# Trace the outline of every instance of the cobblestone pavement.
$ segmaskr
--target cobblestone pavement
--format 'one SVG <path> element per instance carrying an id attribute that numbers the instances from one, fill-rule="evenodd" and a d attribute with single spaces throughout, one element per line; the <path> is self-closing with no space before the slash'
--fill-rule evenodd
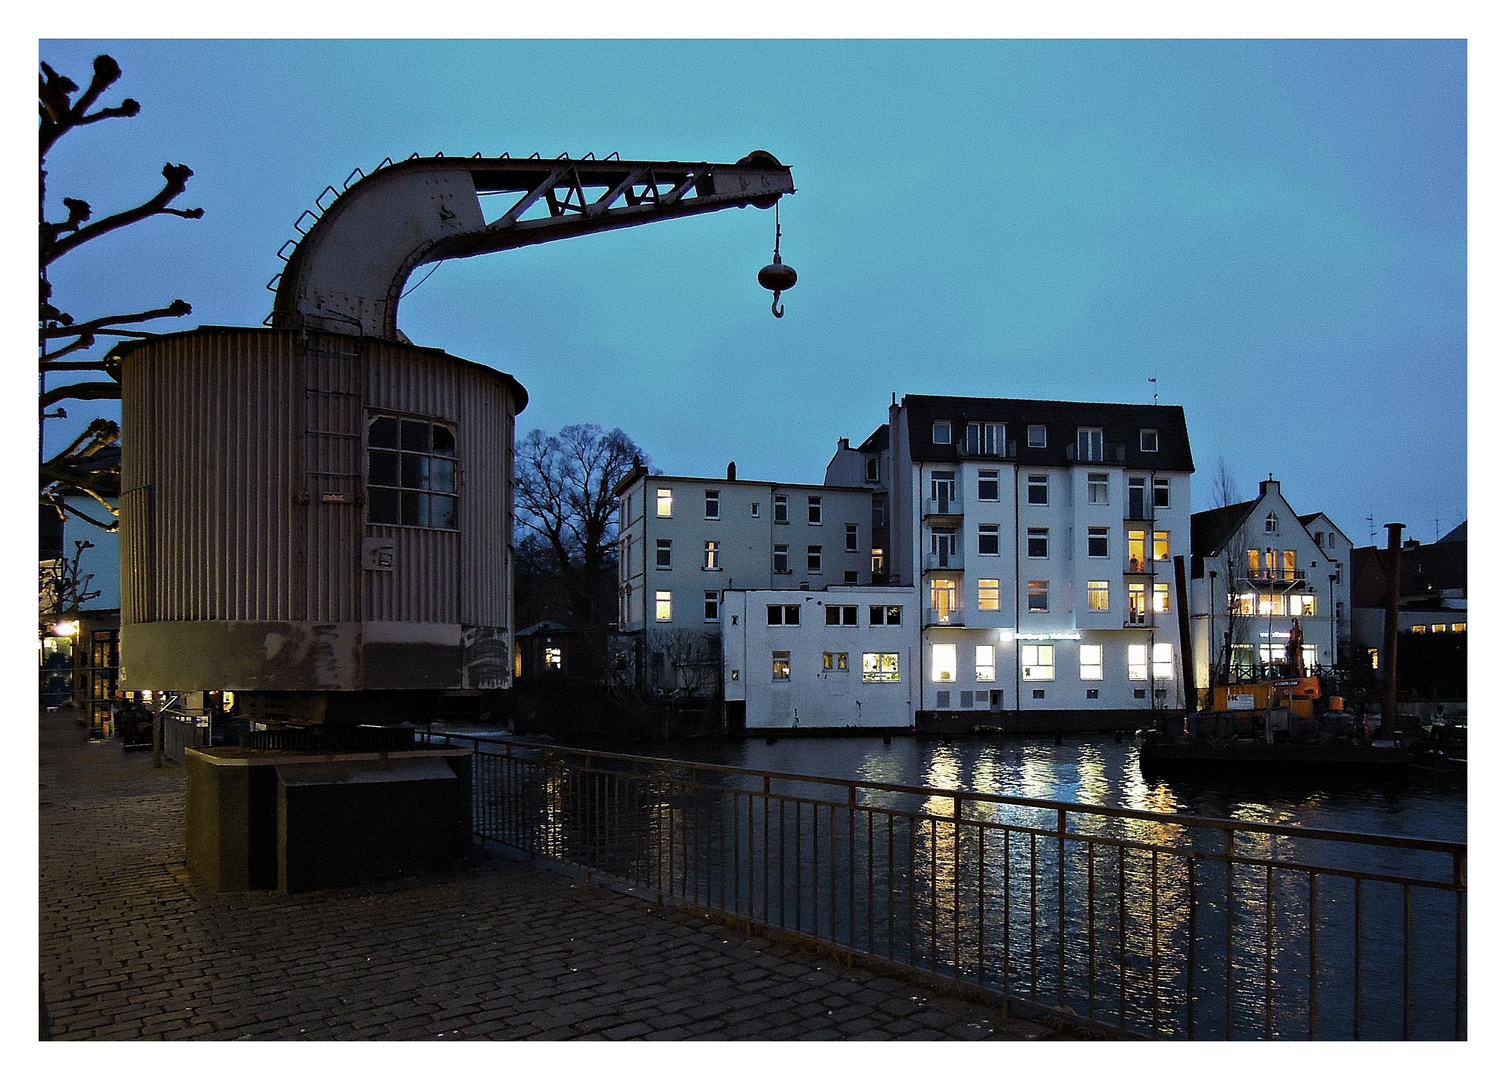
<path id="1" fill-rule="evenodd" d="M 1054 1038 L 1052 1030 L 861 969 L 851 969 L 624 893 L 479 851 L 470 865 L 442 874 L 290 896 L 270 893 L 215 894 L 191 884 L 184 867 L 182 771 L 152 768 L 149 754 L 124 752 L 116 742 L 88 743 L 70 711 L 40 714 L 40 966 L 44 1039 L 708 1039 L 731 1040 L 876 1039 L 965 1040 Z"/>

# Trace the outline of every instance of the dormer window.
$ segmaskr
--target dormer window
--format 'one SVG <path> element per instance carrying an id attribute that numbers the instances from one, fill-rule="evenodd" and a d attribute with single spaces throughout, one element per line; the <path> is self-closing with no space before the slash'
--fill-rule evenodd
<path id="1" fill-rule="evenodd" d="M 1027 445 L 1032 448 L 1045 448 L 1047 444 L 1046 428 L 1045 425 L 1029 425 L 1027 432 Z"/>
<path id="2" fill-rule="evenodd" d="M 952 441 L 950 420 L 938 420 L 933 423 L 932 439 L 934 445 L 950 445 Z"/>
<path id="3" fill-rule="evenodd" d="M 1101 428 L 1078 428 L 1077 457 L 1079 461 L 1098 462 L 1103 461 L 1103 433 Z"/>
<path id="4" fill-rule="evenodd" d="M 1154 429 L 1140 429 L 1140 448 L 1141 452 L 1152 453 L 1157 452 L 1159 448 L 1158 443 L 1158 430 Z"/>

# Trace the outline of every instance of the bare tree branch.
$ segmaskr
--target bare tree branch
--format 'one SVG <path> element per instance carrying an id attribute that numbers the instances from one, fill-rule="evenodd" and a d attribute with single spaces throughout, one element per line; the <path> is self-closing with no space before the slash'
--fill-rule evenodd
<path id="1" fill-rule="evenodd" d="M 197 220 L 203 216 L 202 208 L 183 210 L 166 205 L 185 190 L 187 181 L 194 173 L 187 166 L 168 163 L 162 169 L 166 183 L 156 196 L 132 209 L 115 214 L 77 230 L 66 236 L 59 236 L 66 223 L 55 225 L 42 223 L 41 265 L 48 266 L 69 251 L 101 235 L 159 214 L 168 214 Z"/>
<path id="2" fill-rule="evenodd" d="M 64 327 L 44 327 L 38 334 L 44 340 L 85 334 L 112 333 L 110 328 L 119 324 L 144 322 L 167 317 L 180 317 L 192 313 L 192 306 L 180 299 L 175 299 L 167 307 L 132 314 L 102 317 L 91 322 L 75 324 Z"/>

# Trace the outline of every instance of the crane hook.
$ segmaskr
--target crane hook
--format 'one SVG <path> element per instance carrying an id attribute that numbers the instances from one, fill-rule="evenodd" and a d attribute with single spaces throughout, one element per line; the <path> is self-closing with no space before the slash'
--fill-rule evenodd
<path id="1" fill-rule="evenodd" d="M 798 276 L 795 270 L 782 262 L 779 248 L 781 235 L 778 204 L 776 201 L 776 240 L 772 263 L 761 269 L 758 274 L 759 284 L 773 292 L 771 311 L 776 318 L 783 318 L 784 308 L 779 302 L 781 294 L 795 285 Z"/>

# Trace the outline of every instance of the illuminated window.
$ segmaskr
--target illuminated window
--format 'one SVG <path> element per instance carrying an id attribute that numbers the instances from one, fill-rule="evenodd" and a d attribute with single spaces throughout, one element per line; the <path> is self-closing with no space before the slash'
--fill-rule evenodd
<path id="1" fill-rule="evenodd" d="M 1146 569 L 1145 558 L 1146 535 L 1144 530 L 1129 530 L 1127 535 L 1128 563 L 1130 572 L 1141 572 Z"/>
<path id="2" fill-rule="evenodd" d="M 1283 567 L 1282 578 L 1287 581 L 1292 581 L 1297 580 L 1298 576 L 1296 565 L 1296 552 L 1293 550 L 1287 550 L 1282 552 Z"/>
<path id="3" fill-rule="evenodd" d="M 458 529 L 456 485 L 456 438 L 454 428 L 441 423 L 388 416 L 370 417 L 367 435 L 367 521 L 376 523 L 451 530 Z"/>
<path id="4" fill-rule="evenodd" d="M 1128 624 L 1143 625 L 1146 621 L 1146 591 L 1144 583 L 1131 583 L 1128 587 Z"/>
<path id="5" fill-rule="evenodd" d="M 1096 558 L 1100 557 L 1105 558 L 1109 555 L 1109 529 L 1105 527 L 1097 527 L 1089 526 L 1087 532 L 1087 556 Z"/>
<path id="6" fill-rule="evenodd" d="M 719 519 L 720 513 L 720 490 L 708 489 L 704 491 L 705 509 L 705 518 L 710 519 Z"/>
<path id="7" fill-rule="evenodd" d="M 705 622 L 719 622 L 719 592 L 711 590 L 703 591 L 703 618 Z"/>
<path id="8" fill-rule="evenodd" d="M 656 541 L 656 568 L 665 570 L 672 569 L 672 540 L 661 538 Z"/>
<path id="9" fill-rule="evenodd" d="M 704 556 L 703 569 L 713 571 L 719 569 L 719 542 L 715 541 L 706 541 L 704 547 Z"/>
<path id="10" fill-rule="evenodd" d="M 1157 561 L 1165 561 L 1169 556 L 1169 532 L 1163 531 L 1156 531 L 1153 535 L 1153 559 Z"/>
<path id="11" fill-rule="evenodd" d="M 998 556 L 1000 551 L 999 540 L 1000 532 L 998 524 L 979 524 L 978 529 L 978 550 L 980 555 L 993 556 Z"/>
<path id="12" fill-rule="evenodd" d="M 1251 577 L 1258 577 L 1260 572 L 1260 550 L 1255 548 L 1247 549 L 1247 556 L 1248 572 Z"/>
<path id="13" fill-rule="evenodd" d="M 1089 473 L 1087 479 L 1088 503 L 1093 504 L 1106 504 L 1109 502 L 1108 473 Z"/>
<path id="14" fill-rule="evenodd" d="M 899 653 L 870 653 L 863 653 L 863 664 L 862 681 L 867 682 L 899 682 Z"/>
<path id="15" fill-rule="evenodd" d="M 946 578 L 933 578 L 931 584 L 930 606 L 934 611 L 936 620 L 944 623 L 950 620 L 951 613 L 958 609 L 956 579 Z"/>
<path id="16" fill-rule="evenodd" d="M 779 524 L 788 523 L 788 498 L 784 495 L 773 495 L 774 517 L 774 523 Z"/>
<path id="17" fill-rule="evenodd" d="M 800 604 L 791 605 L 767 605 L 767 626 L 798 626 L 800 622 Z"/>
<path id="18" fill-rule="evenodd" d="M 1260 594 L 1256 613 L 1263 616 L 1280 616 L 1284 614 L 1284 597 L 1276 594 Z"/>
<path id="19" fill-rule="evenodd" d="M 1054 680 L 1054 645 L 1021 644 L 1022 678 L 1026 681 L 1047 681 Z"/>
<path id="20" fill-rule="evenodd" d="M 1152 610 L 1157 613 L 1165 613 L 1169 611 L 1169 604 L 1170 588 L 1169 583 L 1156 582 L 1154 586 L 1152 601 Z"/>
<path id="21" fill-rule="evenodd" d="M 1047 444 L 1047 440 L 1046 427 L 1043 425 L 1029 425 L 1027 432 L 1027 446 L 1034 448 L 1044 448 Z"/>
<path id="22" fill-rule="evenodd" d="M 1230 598 L 1231 613 L 1248 616 L 1254 614 L 1256 602 L 1256 594 L 1246 593 Z"/>
<path id="23" fill-rule="evenodd" d="M 1173 657 L 1172 644 L 1168 642 L 1158 642 L 1154 644 L 1152 654 L 1153 674 L 1156 679 L 1169 679 L 1173 677 Z"/>
<path id="24" fill-rule="evenodd" d="M 980 645 L 975 647 L 975 682 L 993 682 L 996 676 L 995 655 L 995 647 L 991 645 Z"/>
<path id="25" fill-rule="evenodd" d="M 1080 680 L 1094 681 L 1103 679 L 1102 662 L 1103 646 L 1084 644 L 1079 647 Z"/>
<path id="26" fill-rule="evenodd" d="M 825 620 L 827 625 L 858 626 L 858 609 L 856 605 L 827 605 L 825 609 Z"/>
<path id="27" fill-rule="evenodd" d="M 547 647 L 543 650 L 544 656 L 544 665 L 546 669 L 559 670 L 562 668 L 562 649 L 557 647 Z"/>
<path id="28" fill-rule="evenodd" d="M 670 518 L 672 514 L 672 504 L 673 500 L 671 488 L 657 488 L 657 516 L 661 518 Z"/>
<path id="29" fill-rule="evenodd" d="M 730 672 L 730 681 L 739 681 L 740 677 L 740 669 L 733 668 Z"/>
<path id="30" fill-rule="evenodd" d="M 1455 623 L 1451 624 L 1450 628 L 1452 632 L 1461 633 L 1466 632 L 1467 624 L 1462 622 L 1460 623 Z"/>
<path id="31" fill-rule="evenodd" d="M 993 611 L 1000 610 L 999 579 L 978 579 L 978 610 Z"/>
<path id="32" fill-rule="evenodd" d="M 1380 664 L 1379 650 L 1375 649 L 1368 649 L 1368 653 L 1372 669 L 1379 670 Z"/>
<path id="33" fill-rule="evenodd" d="M 1096 428 L 1079 428 L 1077 434 L 1077 457 L 1078 461 L 1097 462 L 1103 461 L 1103 436 L 1102 429 Z"/>
<path id="34" fill-rule="evenodd" d="M 978 497 L 980 501 L 997 501 L 999 497 L 999 470 L 980 470 L 978 474 Z"/>
<path id="35" fill-rule="evenodd" d="M 1049 582 L 1045 581 L 1029 581 L 1027 589 L 1027 610 L 1031 612 L 1047 612 L 1049 608 L 1048 600 Z"/>
<path id="36" fill-rule="evenodd" d="M 833 653 L 826 651 L 823 655 L 823 671 L 848 671 L 848 654 L 844 652 Z"/>
<path id="37" fill-rule="evenodd" d="M 955 644 L 943 643 L 932 644 L 931 681 L 935 683 L 949 683 L 956 681 L 957 663 L 957 648 Z"/>
<path id="38" fill-rule="evenodd" d="M 790 651 L 772 651 L 772 678 L 776 681 L 786 681 L 790 679 Z"/>
<path id="39" fill-rule="evenodd" d="M 934 445 L 949 445 L 952 441 L 950 421 L 940 420 L 933 423 L 932 439 Z"/>
<path id="40" fill-rule="evenodd" d="M 773 569 L 776 574 L 785 574 L 790 573 L 788 549 L 788 544 L 775 544 L 773 551 Z"/>
<path id="41" fill-rule="evenodd" d="M 1109 611 L 1109 582 L 1105 580 L 1089 580 L 1088 585 L 1088 605 L 1090 611 Z"/>
<path id="42" fill-rule="evenodd" d="M 1158 431 L 1155 429 L 1140 429 L 1140 450 L 1143 452 L 1158 452 Z"/>
<path id="43" fill-rule="evenodd" d="M 873 548 L 871 551 L 871 571 L 875 574 L 883 573 L 884 568 L 884 553 L 882 548 Z"/>
<path id="44" fill-rule="evenodd" d="M 1027 558 L 1044 559 L 1049 557 L 1049 528 L 1029 528 L 1027 532 Z"/>
<path id="45" fill-rule="evenodd" d="M 1411 626 L 1411 632 L 1415 634 L 1425 633 L 1427 628 L 1422 624 Z"/>
<path id="46" fill-rule="evenodd" d="M 655 594 L 655 616 L 657 622 L 667 622 L 672 621 L 672 594 L 670 590 L 657 590 Z"/>
<path id="47" fill-rule="evenodd" d="M 1431 632 L 1436 633 L 1441 633 L 1446 632 L 1447 626 L 1441 623 L 1439 624 L 1432 624 L 1430 628 Z"/>
<path id="48" fill-rule="evenodd" d="M 1033 505 L 1049 505 L 1048 497 L 1049 491 L 1048 476 L 1044 474 L 1027 475 L 1027 503 Z"/>
<path id="49" fill-rule="evenodd" d="M 870 605 L 869 610 L 869 626 L 880 626 L 884 625 L 895 626 L 901 625 L 901 619 L 902 605 Z"/>
<path id="50" fill-rule="evenodd" d="M 1130 644 L 1127 650 L 1129 680 L 1145 682 L 1149 677 L 1147 657 L 1148 651 L 1147 646 L 1142 644 Z"/>
<path id="51" fill-rule="evenodd" d="M 1290 596 L 1290 614 L 1310 617 L 1316 615 L 1316 607 L 1315 596 L 1308 594 Z"/>

